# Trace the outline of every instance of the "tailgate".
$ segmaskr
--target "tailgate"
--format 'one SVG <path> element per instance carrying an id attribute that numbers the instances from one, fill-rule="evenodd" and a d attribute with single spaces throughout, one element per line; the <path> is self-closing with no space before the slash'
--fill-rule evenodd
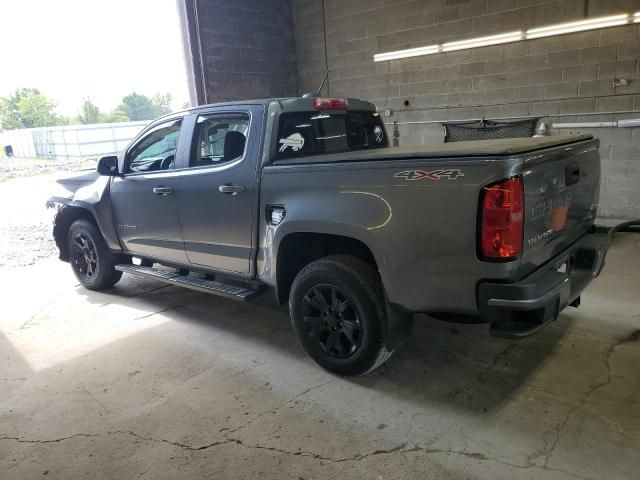
<path id="1" fill-rule="evenodd" d="M 525 197 L 525 218 L 522 266 L 525 274 L 541 265 L 575 242 L 585 234 L 594 222 L 599 198 L 600 172 L 599 142 L 594 139 L 573 144 L 540 151 L 527 156 L 523 168 L 523 174 Z"/>

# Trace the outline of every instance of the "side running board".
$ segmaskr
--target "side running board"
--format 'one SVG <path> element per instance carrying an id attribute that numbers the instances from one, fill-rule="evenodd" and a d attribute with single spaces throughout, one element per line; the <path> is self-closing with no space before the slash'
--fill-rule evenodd
<path id="1" fill-rule="evenodd" d="M 154 268 L 129 264 L 120 264 L 115 266 L 116 270 L 141 277 L 157 280 L 166 283 L 220 296 L 242 301 L 247 301 L 258 295 L 259 291 L 217 281 L 209 280 L 179 273 L 170 271 L 159 270 Z"/>

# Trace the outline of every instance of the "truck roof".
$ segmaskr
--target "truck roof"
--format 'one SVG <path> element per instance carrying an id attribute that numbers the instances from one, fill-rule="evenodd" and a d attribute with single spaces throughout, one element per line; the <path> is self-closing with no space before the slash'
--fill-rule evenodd
<path id="1" fill-rule="evenodd" d="M 278 98 L 256 99 L 239 100 L 201 105 L 182 110 L 181 112 L 175 112 L 169 115 L 184 112 L 190 112 L 207 109 L 214 107 L 222 107 L 248 105 L 263 105 L 267 107 L 274 103 L 279 103 L 282 112 L 314 111 L 314 96 L 307 96 L 305 97 L 286 97 Z M 376 106 L 370 102 L 355 98 L 346 98 L 349 104 L 349 110 L 366 111 L 376 111 Z"/>

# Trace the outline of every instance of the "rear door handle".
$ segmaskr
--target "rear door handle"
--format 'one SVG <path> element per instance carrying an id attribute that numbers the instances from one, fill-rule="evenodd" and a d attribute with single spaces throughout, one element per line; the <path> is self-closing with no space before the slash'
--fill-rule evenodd
<path id="1" fill-rule="evenodd" d="M 245 191 L 245 187 L 240 185 L 226 184 L 227 185 L 223 185 L 219 186 L 219 192 L 228 194 L 235 195 L 238 193 Z"/>
<path id="2" fill-rule="evenodd" d="M 158 186 L 160 187 L 156 187 L 152 190 L 154 194 L 163 196 L 168 195 L 173 193 L 173 189 L 170 187 Z"/>

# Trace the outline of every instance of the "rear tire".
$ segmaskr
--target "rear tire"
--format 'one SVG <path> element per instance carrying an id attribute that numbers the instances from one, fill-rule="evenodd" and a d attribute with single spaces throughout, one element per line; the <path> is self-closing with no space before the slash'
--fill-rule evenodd
<path id="1" fill-rule="evenodd" d="M 67 238 L 70 265 L 76 277 L 83 286 L 90 290 L 103 290 L 111 287 L 117 283 L 122 276 L 122 272 L 114 269 L 117 257 L 111 252 L 98 229 L 94 224 L 86 220 L 81 219 L 75 221 L 70 227 Z"/>
<path id="2" fill-rule="evenodd" d="M 386 361 L 394 351 L 388 349 L 387 334 L 387 322 L 383 290 L 376 270 L 366 262 L 348 255 L 334 255 L 311 263 L 302 269 L 294 280 L 289 301 L 290 315 L 294 331 L 300 343 L 314 361 L 324 368 L 336 374 L 347 376 L 361 375 L 373 370 Z"/>

